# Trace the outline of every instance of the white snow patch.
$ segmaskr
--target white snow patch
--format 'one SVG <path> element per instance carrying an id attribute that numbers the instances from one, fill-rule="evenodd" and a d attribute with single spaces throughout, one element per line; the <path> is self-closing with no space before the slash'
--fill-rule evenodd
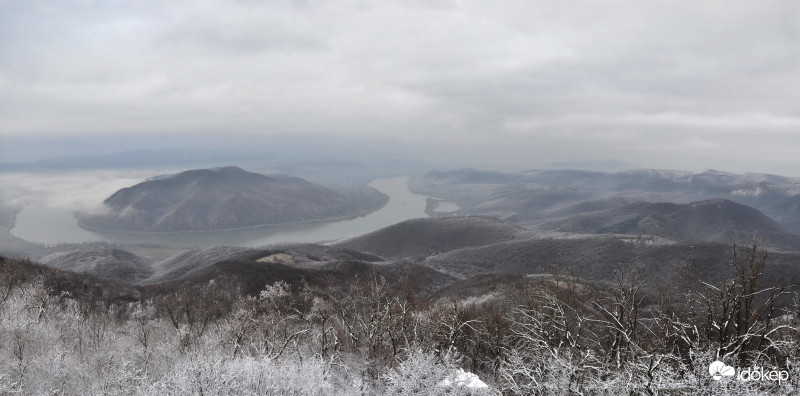
<path id="1" fill-rule="evenodd" d="M 494 293 L 488 293 L 481 296 L 472 296 L 462 300 L 462 305 L 480 305 L 485 303 L 496 298 L 498 294 Z"/>
<path id="2" fill-rule="evenodd" d="M 459 368 L 455 373 L 439 383 L 439 386 L 444 387 L 469 388 L 472 389 L 485 389 L 489 386 L 481 380 L 476 374 L 464 371 L 465 370 Z"/>
<path id="3" fill-rule="evenodd" d="M 737 196 L 758 196 L 762 194 L 763 190 L 759 187 L 755 188 L 743 189 L 739 189 L 732 191 L 732 195 Z"/>

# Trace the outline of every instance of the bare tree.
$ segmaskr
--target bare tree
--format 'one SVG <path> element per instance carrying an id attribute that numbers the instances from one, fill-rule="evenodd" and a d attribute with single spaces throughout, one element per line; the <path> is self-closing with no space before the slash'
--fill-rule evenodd
<path id="1" fill-rule="evenodd" d="M 787 294 L 787 287 L 779 285 L 764 285 L 763 274 L 768 255 L 767 249 L 762 247 L 758 240 L 754 240 L 742 255 L 735 243 L 732 249 L 732 276 L 717 285 L 705 280 L 700 279 L 698 289 L 689 297 L 697 314 L 700 325 L 699 334 L 708 342 L 713 343 L 717 349 L 716 354 L 719 359 L 734 357 L 744 365 L 775 350 L 778 332 L 786 328 L 785 324 L 778 323 L 774 320 L 780 313 L 776 305 L 779 299 Z"/>

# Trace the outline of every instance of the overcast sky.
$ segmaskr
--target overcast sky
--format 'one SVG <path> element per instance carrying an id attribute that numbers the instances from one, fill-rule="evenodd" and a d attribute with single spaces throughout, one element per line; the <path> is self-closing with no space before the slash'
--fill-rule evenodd
<path id="1" fill-rule="evenodd" d="M 547 162 L 618 159 L 650 167 L 695 170 L 707 168 L 800 175 L 800 7 L 796 1 L 419 1 L 314 1 L 152 0 L 76 1 L 0 0 L 0 160 L 16 160 L 35 144 L 43 155 L 57 155 L 89 140 L 98 143 L 88 149 L 106 151 L 181 145 L 255 149 L 290 136 L 297 141 L 366 144 L 403 155 L 530 168 Z"/>

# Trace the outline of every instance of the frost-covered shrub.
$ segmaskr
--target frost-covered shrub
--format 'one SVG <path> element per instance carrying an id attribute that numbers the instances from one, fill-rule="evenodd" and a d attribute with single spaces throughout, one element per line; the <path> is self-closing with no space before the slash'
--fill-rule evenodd
<path id="1" fill-rule="evenodd" d="M 410 352 L 408 356 L 394 369 L 389 371 L 386 375 L 387 386 L 386 391 L 387 394 L 405 395 L 424 395 L 429 394 L 438 387 L 440 382 L 447 377 L 452 368 L 438 361 L 439 360 L 432 352 L 425 352 L 419 349 Z"/>
<path id="2" fill-rule="evenodd" d="M 343 285 L 290 287 L 281 281 L 267 286 L 260 296 L 242 296 L 210 284 L 120 302 L 97 295 L 79 295 L 56 290 L 34 277 L 0 287 L 0 395 L 106 394 L 110 395 L 307 394 L 367 395 L 380 394 L 541 394 L 724 395 L 795 394 L 800 390 L 797 308 L 779 312 L 769 300 L 749 299 L 751 289 L 760 290 L 756 281 L 740 288 L 741 279 L 757 279 L 753 270 L 727 284 L 725 293 L 706 293 L 700 288 L 640 311 L 642 285 L 636 278 L 622 277 L 616 285 L 597 287 L 570 279 L 532 281 L 517 291 L 498 290 L 498 298 L 466 304 L 451 300 L 427 301 L 381 279 L 362 279 Z M 709 375 L 709 364 L 717 359 L 738 368 L 757 367 L 784 369 L 790 378 L 782 382 L 742 381 L 728 377 L 716 381 Z M 758 331 L 741 335 L 730 329 L 724 333 L 716 328 L 735 319 Z M 491 387 L 479 388 L 469 385 L 476 376 Z M 784 289 L 766 289 L 769 296 L 783 295 Z M 728 303 L 739 310 L 714 310 Z"/>
<path id="3" fill-rule="evenodd" d="M 169 374 L 137 390 L 137 393 L 157 395 L 165 394 L 178 395 L 196 395 L 200 394 L 223 395 L 227 394 L 246 395 L 285 394 L 312 395 L 325 395 L 335 393 L 334 385 L 331 379 L 327 363 L 318 359 L 312 359 L 301 361 L 295 359 L 283 360 L 269 360 L 246 357 L 233 359 L 209 356 L 190 356 L 180 360 Z"/>
<path id="4" fill-rule="evenodd" d="M 384 393 L 394 395 L 426 395 L 437 394 L 460 395 L 484 395 L 495 394 L 488 387 L 473 374 L 467 373 L 453 365 L 442 361 L 432 352 L 426 352 L 419 348 L 411 351 L 405 359 L 399 363 L 397 367 L 389 371 L 385 376 L 387 385 Z"/>

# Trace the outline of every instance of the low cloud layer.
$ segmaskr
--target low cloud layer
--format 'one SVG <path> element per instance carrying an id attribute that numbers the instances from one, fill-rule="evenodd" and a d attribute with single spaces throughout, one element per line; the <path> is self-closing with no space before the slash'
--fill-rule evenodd
<path id="1" fill-rule="evenodd" d="M 102 202 L 109 196 L 118 190 L 136 184 L 153 175 L 150 171 L 147 175 L 140 172 L 128 171 L 85 171 L 81 172 L 57 173 L 0 173 L 0 180 L 4 188 L 0 192 L 0 205 L 10 208 L 19 209 L 26 206 L 84 211 L 96 211 L 103 210 Z"/>
<path id="2" fill-rule="evenodd" d="M 458 161 L 481 150 L 485 161 L 511 162 L 523 167 L 551 161 L 617 158 L 647 166 L 691 169 L 714 167 L 737 171 L 765 171 L 799 176 L 795 149 L 800 146 L 800 90 L 800 10 L 793 1 L 588 1 L 566 2 L 534 1 L 489 2 L 481 1 L 167 1 L 0 1 L 0 160 L 9 156 L 14 141 L 32 136 L 47 138 L 141 136 L 143 140 L 161 135 L 224 134 L 246 146 L 249 138 L 284 134 L 420 144 L 443 151 Z"/>

